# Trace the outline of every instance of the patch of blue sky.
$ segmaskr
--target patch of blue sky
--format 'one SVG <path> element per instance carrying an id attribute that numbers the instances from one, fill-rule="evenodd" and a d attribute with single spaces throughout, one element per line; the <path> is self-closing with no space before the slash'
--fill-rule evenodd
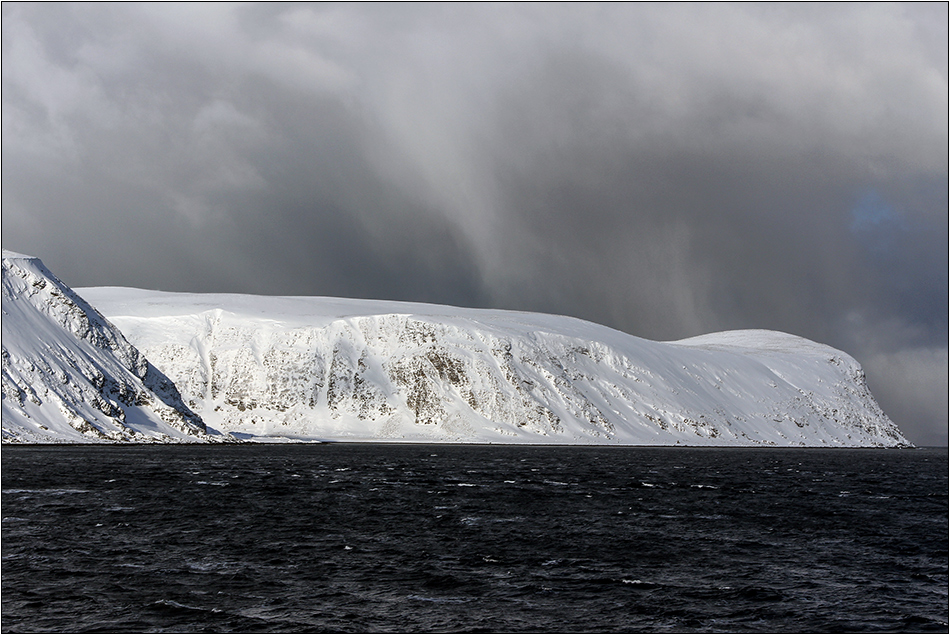
<path id="1" fill-rule="evenodd" d="M 851 209 L 851 229 L 854 233 L 872 231 L 878 229 L 899 229 L 906 230 L 905 224 L 901 214 L 874 188 L 865 188 L 860 193 Z"/>

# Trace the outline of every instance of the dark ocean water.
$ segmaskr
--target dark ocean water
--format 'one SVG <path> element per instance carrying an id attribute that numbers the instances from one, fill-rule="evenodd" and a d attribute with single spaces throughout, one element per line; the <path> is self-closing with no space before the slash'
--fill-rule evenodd
<path id="1" fill-rule="evenodd" d="M 43 446 L 2 448 L 2 631 L 357 632 L 456 631 L 531 632 L 948 632 L 948 450 L 823 450 L 360 445 L 329 444 L 265 446 Z"/>

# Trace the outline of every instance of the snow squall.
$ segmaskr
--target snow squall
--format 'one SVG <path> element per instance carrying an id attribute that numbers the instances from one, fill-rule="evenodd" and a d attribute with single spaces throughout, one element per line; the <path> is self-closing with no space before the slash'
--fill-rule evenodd
<path id="1" fill-rule="evenodd" d="M 502 443 L 668 445 L 898 446 L 910 444 L 872 398 L 858 362 L 841 351 L 787 334 L 769 331 L 732 331 L 672 342 L 653 342 L 577 319 L 562 316 L 372 300 L 173 293 L 124 288 L 85 288 L 77 292 L 100 311 L 146 358 L 178 388 L 187 410 L 208 424 L 208 435 L 195 430 L 193 441 L 226 436 L 257 440 L 319 440 Z M 43 341 L 49 333 L 33 323 L 36 313 L 19 307 L 37 302 L 24 285 L 8 284 L 10 263 L 24 262 L 4 252 L 3 418 L 4 440 L 53 441 L 25 434 L 24 414 L 7 407 L 18 393 L 7 385 L 22 374 L 23 355 L 8 348 L 8 322 L 17 315 L 10 339 L 21 350 L 30 336 Z M 56 384 L 55 372 L 35 371 L 30 380 Z M 76 440 L 75 427 L 68 425 L 60 440 Z M 132 436 L 84 438 L 80 440 L 138 440 Z"/>

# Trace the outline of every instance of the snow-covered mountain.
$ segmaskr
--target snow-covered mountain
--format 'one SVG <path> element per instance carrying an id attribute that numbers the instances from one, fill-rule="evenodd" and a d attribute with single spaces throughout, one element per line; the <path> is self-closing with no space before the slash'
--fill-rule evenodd
<path id="1" fill-rule="evenodd" d="M 40 260 L 3 250 L 2 261 L 2 442 L 21 442 L 196 441 L 209 439 L 204 422 L 184 404 L 175 386 L 90 305 L 48 271 Z"/>
<path id="2" fill-rule="evenodd" d="M 79 290 L 176 384 L 189 405 L 211 426 L 244 437 L 353 440 L 406 440 L 443 442 L 737 445 L 895 446 L 909 443 L 871 397 L 858 362 L 841 351 L 794 336 L 770 331 L 737 331 L 663 343 L 645 340 L 585 321 L 559 316 L 395 302 L 317 298 L 169 293 L 122 288 L 92 288 Z"/>

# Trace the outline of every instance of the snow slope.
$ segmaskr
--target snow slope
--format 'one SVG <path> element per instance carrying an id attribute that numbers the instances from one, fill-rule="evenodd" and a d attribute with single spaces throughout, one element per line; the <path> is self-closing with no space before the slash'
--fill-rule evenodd
<path id="1" fill-rule="evenodd" d="M 649 341 L 577 319 L 560 316 L 394 302 L 321 298 L 169 293 L 123 288 L 89 288 L 80 291 L 176 383 L 187 402 L 210 425 L 240 437 L 343 440 L 400 440 L 454 442 L 736 445 L 896 446 L 909 443 L 871 397 L 858 363 L 841 351 L 784 333 L 764 331 L 728 332 L 668 343 Z"/>
<path id="2" fill-rule="evenodd" d="M 205 423 L 182 402 L 176 387 L 91 306 L 47 270 L 40 260 L 3 250 L 2 261 L 2 442 L 196 441 L 208 439 Z"/>

